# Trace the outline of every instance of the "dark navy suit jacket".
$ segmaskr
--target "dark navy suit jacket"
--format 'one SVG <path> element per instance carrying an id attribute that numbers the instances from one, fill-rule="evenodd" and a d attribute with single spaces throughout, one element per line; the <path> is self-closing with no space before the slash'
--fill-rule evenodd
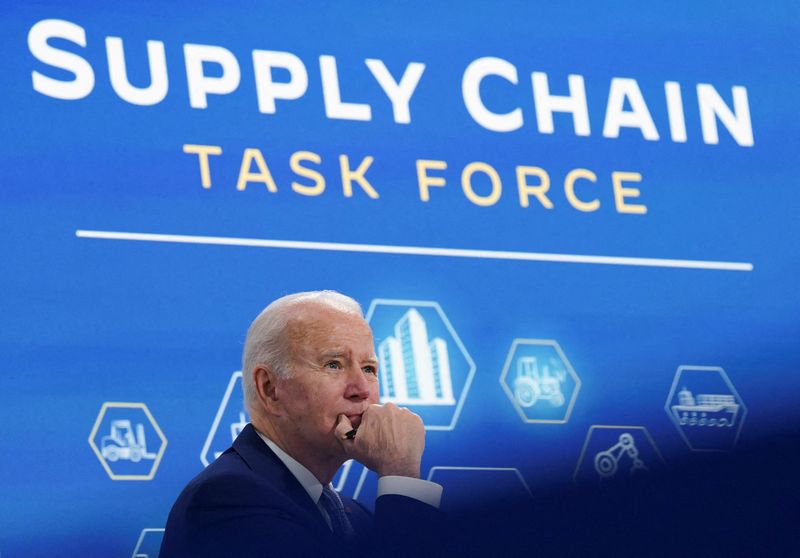
<path id="1" fill-rule="evenodd" d="M 395 495 L 388 495 L 377 498 L 375 516 L 354 500 L 343 496 L 344 507 L 358 537 L 347 543 L 334 537 L 319 510 L 300 483 L 258 435 L 252 425 L 247 425 L 232 446 L 189 483 L 179 496 L 169 515 L 161 548 L 160 558 L 300 556 L 332 556 L 350 554 L 354 550 L 385 549 L 394 542 L 402 545 L 420 529 L 428 527 L 438 516 L 438 510 L 414 499 Z"/>

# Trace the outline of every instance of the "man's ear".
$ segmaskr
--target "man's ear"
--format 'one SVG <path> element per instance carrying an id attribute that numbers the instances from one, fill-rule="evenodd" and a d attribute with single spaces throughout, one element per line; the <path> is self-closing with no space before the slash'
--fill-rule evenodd
<path id="1" fill-rule="evenodd" d="M 280 380 L 275 372 L 263 364 L 258 364 L 253 371 L 253 377 L 256 390 L 257 396 L 263 408 L 270 414 L 275 414 L 279 413 L 281 407 L 278 392 L 278 383 Z"/>

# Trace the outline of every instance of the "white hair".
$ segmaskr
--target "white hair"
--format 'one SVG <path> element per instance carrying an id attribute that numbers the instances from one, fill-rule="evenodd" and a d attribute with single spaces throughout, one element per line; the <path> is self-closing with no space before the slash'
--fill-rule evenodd
<path id="1" fill-rule="evenodd" d="M 259 365 L 264 365 L 281 377 L 289 377 L 292 372 L 290 365 L 290 354 L 287 330 L 290 323 L 298 314 L 302 307 L 308 304 L 317 304 L 326 306 L 348 314 L 353 314 L 363 317 L 362 308 L 353 298 L 334 291 L 325 290 L 296 293 L 284 296 L 272 302 L 257 316 L 248 329 L 243 355 L 242 369 L 243 375 L 244 405 L 251 415 L 256 407 L 257 395 L 254 378 L 254 370 Z"/>

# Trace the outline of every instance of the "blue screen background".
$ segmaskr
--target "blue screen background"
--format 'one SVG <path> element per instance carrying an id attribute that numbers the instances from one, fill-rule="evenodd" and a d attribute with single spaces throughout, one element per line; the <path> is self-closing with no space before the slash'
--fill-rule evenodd
<path id="1" fill-rule="evenodd" d="M 708 458 L 688 445 L 665 407 L 679 366 L 721 368 L 747 410 L 731 448 L 798 425 L 800 334 L 797 174 L 798 8 L 792 1 L 758 5 L 746 2 L 674 2 L 644 8 L 637 2 L 539 4 L 528 2 L 453 4 L 408 1 L 398 5 L 222 2 L 133 3 L 41 2 L 7 6 L 0 25 L 2 87 L 0 153 L 1 351 L 0 435 L 0 555 L 5 556 L 129 555 L 144 528 L 161 528 L 181 487 L 203 468 L 201 452 L 232 374 L 239 369 L 246 327 L 264 306 L 284 293 L 331 288 L 357 298 L 366 312 L 376 299 L 437 303 L 469 356 L 456 360 L 459 387 L 465 385 L 469 359 L 475 365 L 454 427 L 428 431 L 423 478 L 436 467 L 462 467 L 461 473 L 435 475 L 457 501 L 492 468 L 514 469 L 500 484 L 533 493 L 572 482 L 592 425 L 644 426 L 658 450 L 645 454 L 667 467 Z M 672 259 L 750 262 L 752 272 L 91 239 L 75 236 L 81 230 Z M 548 424 L 524 422 L 500 381 L 514 339 L 555 340 L 581 382 L 567 422 Z M 88 440 L 105 402 L 144 402 L 168 442 L 151 480 L 112 480 Z M 65 19 L 86 29 L 87 47 L 53 39 L 51 45 L 79 54 L 95 71 L 95 87 L 86 98 L 67 102 L 34 91 L 31 71 L 68 81 L 70 74 L 39 61 L 27 47 L 27 32 L 42 19 Z M 123 37 L 130 80 L 143 87 L 148 81 L 145 40 L 164 41 L 169 79 L 168 96 L 154 107 L 135 106 L 120 99 L 110 86 L 104 41 L 107 36 Z M 190 108 L 182 47 L 187 43 L 225 46 L 239 61 L 242 83 L 231 95 L 209 95 L 207 110 Z M 276 114 L 259 114 L 251 58 L 252 49 L 288 51 L 301 58 L 309 73 L 308 91 L 297 101 L 278 101 Z M 486 105 L 499 113 L 522 107 L 524 126 L 510 133 L 491 132 L 472 120 L 461 97 L 461 76 L 471 61 L 487 55 L 502 58 L 518 68 L 519 85 L 491 76 L 480 89 Z M 732 86 L 747 87 L 754 146 L 740 147 L 719 122 L 719 145 L 703 143 L 695 87 L 710 82 L 730 107 Z M 531 71 L 547 72 L 552 94 L 567 95 L 567 74 L 583 75 L 592 135 L 576 137 L 569 114 L 554 115 L 555 134 L 538 133 L 530 81 Z M 636 79 L 662 139 L 646 142 L 638 129 L 624 128 L 615 140 L 602 135 L 609 83 L 616 76 Z M 411 124 L 395 124 L 391 105 L 363 62 L 381 58 L 395 77 L 413 60 L 427 66 L 411 101 Z M 336 56 L 343 101 L 371 104 L 369 123 L 326 118 L 318 56 Z M 461 192 L 460 171 L 474 160 L 490 164 L 502 179 L 502 197 L 491 207 L 477 207 Z M 327 190 L 314 198 L 293 193 L 289 156 L 300 149 L 319 153 Z M 514 169 L 519 165 L 542 167 L 550 174 L 552 209 L 519 206 Z M 610 176 L 613 171 L 639 172 L 646 216 L 616 213 Z M 235 190 L 244 149 L 261 149 L 279 191 L 273 194 L 257 182 Z M 355 167 L 367 155 L 375 158 L 366 176 L 381 197 L 372 200 L 355 184 L 352 198 L 342 195 L 338 158 L 345 153 Z M 574 167 L 593 170 L 598 182 L 576 186 L 578 196 L 599 198 L 602 207 L 592 214 L 574 210 L 564 197 L 563 178 Z M 678 81 L 682 87 L 688 141 L 670 141 L 663 82 Z M 445 188 L 432 187 L 430 202 L 419 201 L 415 160 L 446 160 Z M 221 145 L 223 154 L 211 158 L 212 188 L 201 188 L 197 156 L 183 153 L 184 144 Z M 371 506 L 375 480 L 367 474 L 358 496 Z M 475 192 L 487 196 L 490 181 L 476 173 Z M 380 342 L 392 325 L 371 321 Z M 353 495 L 357 467 L 342 488 Z M 145 422 L 151 452 L 159 439 Z M 430 331 L 450 332 L 432 316 Z"/>

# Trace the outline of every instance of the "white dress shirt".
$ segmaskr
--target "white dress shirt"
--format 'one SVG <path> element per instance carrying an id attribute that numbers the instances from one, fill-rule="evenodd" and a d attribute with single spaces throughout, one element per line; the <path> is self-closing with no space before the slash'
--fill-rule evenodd
<path id="1" fill-rule="evenodd" d="M 378 479 L 378 497 L 385 495 L 394 494 L 409 497 L 438 508 L 441 500 L 442 486 L 434 482 L 403 476 L 383 476 Z M 329 527 L 331 527 L 331 522 L 329 516 L 320 502 L 320 498 L 323 488 L 318 479 L 304 466 L 283 450 L 275 443 L 262 433 L 256 430 L 259 436 L 284 464 L 300 483 L 316 505 Z"/>

